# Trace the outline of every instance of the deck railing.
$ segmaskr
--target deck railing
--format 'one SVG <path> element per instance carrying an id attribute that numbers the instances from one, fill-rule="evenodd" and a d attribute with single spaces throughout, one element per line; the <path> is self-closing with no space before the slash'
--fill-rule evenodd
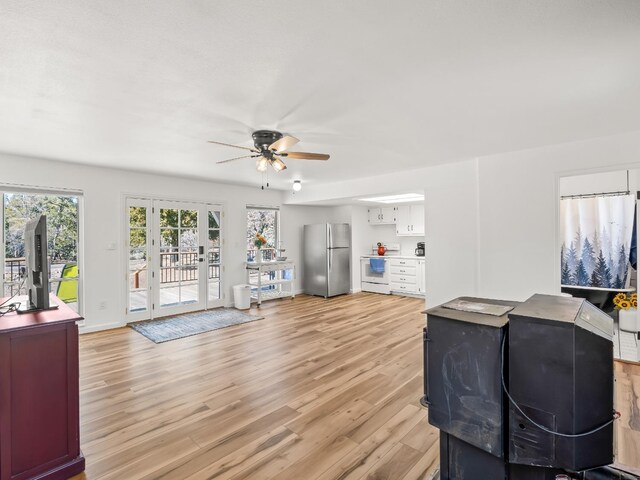
<path id="1" fill-rule="evenodd" d="M 197 281 L 199 258 L 198 252 L 160 252 L 160 283 L 164 284 L 180 281 Z M 0 296 L 11 296 L 18 292 L 23 278 L 22 272 L 26 267 L 26 259 L 22 257 L 5 259 L 4 281 L 5 289 L 4 295 L 0 294 Z M 208 279 L 215 279 L 220 278 L 220 250 L 209 251 Z M 54 264 L 50 264 L 50 282 L 52 286 L 51 292 L 56 290 L 52 287 L 60 281 L 60 276 L 65 264 L 70 263 L 59 259 Z M 132 288 L 137 289 L 146 282 L 140 278 L 146 274 L 146 262 L 137 267 L 131 274 Z"/>
<path id="2" fill-rule="evenodd" d="M 0 294 L 0 297 L 5 296 L 12 296 L 15 294 L 27 294 L 23 284 L 23 272 L 26 271 L 26 257 L 5 258 L 4 281 L 4 295 Z M 65 265 L 76 263 L 72 261 L 56 260 L 49 263 L 49 275 L 50 291 L 55 292 L 60 281 L 73 281 L 75 278 L 68 278 L 62 279 L 61 276 Z"/>
<path id="3" fill-rule="evenodd" d="M 275 260 L 277 256 L 276 253 L 276 249 L 272 247 L 264 247 L 260 249 L 250 248 L 247 251 L 247 261 L 268 261 Z"/>
<path id="4" fill-rule="evenodd" d="M 198 280 L 198 274 L 199 256 L 198 252 L 184 252 L 166 251 L 160 253 L 160 283 L 165 284 L 179 282 L 194 281 Z M 220 252 L 217 248 L 216 250 L 209 252 L 208 265 L 208 279 L 214 279 L 220 278 Z M 146 283 L 143 276 L 146 275 L 147 265 L 145 261 L 131 272 L 131 289 L 138 289 Z"/>

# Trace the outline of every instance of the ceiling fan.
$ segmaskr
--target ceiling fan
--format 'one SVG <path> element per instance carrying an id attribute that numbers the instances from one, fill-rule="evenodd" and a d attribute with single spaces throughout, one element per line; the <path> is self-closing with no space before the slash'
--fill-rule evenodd
<path id="1" fill-rule="evenodd" d="M 277 131 L 267 130 L 259 130 L 252 133 L 254 144 L 254 148 L 252 148 L 214 141 L 208 141 L 212 143 L 246 150 L 250 150 L 251 154 L 220 161 L 216 162 L 219 164 L 246 158 L 257 158 L 256 163 L 257 170 L 263 172 L 267 170 L 268 165 L 272 166 L 277 173 L 287 168 L 282 159 L 285 158 L 305 160 L 328 160 L 331 155 L 325 154 L 298 152 L 288 152 L 287 150 L 299 142 L 297 138 L 283 134 Z"/>

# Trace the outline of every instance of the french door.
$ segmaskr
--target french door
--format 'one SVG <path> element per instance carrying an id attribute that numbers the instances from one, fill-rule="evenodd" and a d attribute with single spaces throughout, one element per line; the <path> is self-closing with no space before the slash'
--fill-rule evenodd
<path id="1" fill-rule="evenodd" d="M 169 201 L 127 198 L 128 249 L 127 273 L 128 293 L 127 316 L 130 321 L 166 316 L 222 306 L 223 302 L 221 254 L 222 211 L 219 205 Z"/>

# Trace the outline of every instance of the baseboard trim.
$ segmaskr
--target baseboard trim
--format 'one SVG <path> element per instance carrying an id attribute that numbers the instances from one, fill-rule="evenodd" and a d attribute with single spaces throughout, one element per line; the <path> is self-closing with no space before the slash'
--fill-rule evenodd
<path id="1" fill-rule="evenodd" d="M 127 323 L 118 322 L 114 322 L 109 324 L 91 325 L 87 326 L 86 324 L 79 327 L 79 334 L 93 333 L 101 331 L 110 330 L 125 327 L 127 326 Z"/>

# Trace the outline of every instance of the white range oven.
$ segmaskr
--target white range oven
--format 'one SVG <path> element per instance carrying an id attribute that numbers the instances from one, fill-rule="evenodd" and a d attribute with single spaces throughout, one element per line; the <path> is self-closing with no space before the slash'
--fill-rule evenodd
<path id="1" fill-rule="evenodd" d="M 361 258 L 361 287 L 362 291 L 379 293 L 390 294 L 390 273 L 389 260 L 383 257 L 385 267 L 383 273 L 373 272 L 370 267 L 370 258 Z"/>

